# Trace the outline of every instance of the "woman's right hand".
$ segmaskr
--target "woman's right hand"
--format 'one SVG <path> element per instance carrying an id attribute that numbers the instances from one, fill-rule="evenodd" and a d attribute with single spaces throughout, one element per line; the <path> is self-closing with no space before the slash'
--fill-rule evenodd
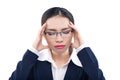
<path id="1" fill-rule="evenodd" d="M 36 38 L 32 46 L 34 47 L 32 48 L 34 48 L 38 51 L 40 51 L 47 48 L 49 47 L 47 45 L 43 45 L 42 43 L 42 39 L 44 34 L 44 31 L 47 25 L 45 22 L 40 29 Z"/>

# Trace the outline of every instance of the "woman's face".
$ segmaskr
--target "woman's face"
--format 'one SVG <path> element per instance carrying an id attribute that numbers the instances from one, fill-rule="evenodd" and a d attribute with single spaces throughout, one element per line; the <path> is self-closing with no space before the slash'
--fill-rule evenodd
<path id="1" fill-rule="evenodd" d="M 55 16 L 50 18 L 46 21 L 47 26 L 45 30 L 45 37 L 49 47 L 52 51 L 52 52 L 59 53 L 63 53 L 67 51 L 68 51 L 70 44 L 71 46 L 71 41 L 73 36 L 72 29 L 68 26 L 70 21 L 65 17 L 59 16 Z"/>

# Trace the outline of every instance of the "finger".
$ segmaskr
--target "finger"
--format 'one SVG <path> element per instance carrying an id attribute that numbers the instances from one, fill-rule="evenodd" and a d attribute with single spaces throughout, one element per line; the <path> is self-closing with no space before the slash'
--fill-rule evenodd
<path id="1" fill-rule="evenodd" d="M 81 35 L 78 30 L 71 21 L 69 24 L 69 25 L 73 30 L 74 28 L 74 42 L 78 42 L 77 41 L 79 42 L 80 40 L 80 43 L 84 43 L 83 39 L 82 39 Z"/>
<path id="2" fill-rule="evenodd" d="M 79 33 L 78 29 L 76 28 L 72 22 L 69 23 L 69 27 L 71 27 L 74 31 L 74 37 L 78 35 Z"/>
<path id="3" fill-rule="evenodd" d="M 41 28 L 40 31 L 40 35 L 43 35 L 44 32 L 47 25 L 48 24 L 44 23 Z"/>
<path id="4" fill-rule="evenodd" d="M 79 33 L 78 29 L 76 28 L 72 22 L 70 22 L 69 27 L 73 29 L 74 33 L 77 34 Z"/>
<path id="5" fill-rule="evenodd" d="M 35 42 L 38 43 L 42 41 L 43 33 L 46 27 L 46 23 L 44 24 L 43 24 L 39 31 L 36 39 Z"/>

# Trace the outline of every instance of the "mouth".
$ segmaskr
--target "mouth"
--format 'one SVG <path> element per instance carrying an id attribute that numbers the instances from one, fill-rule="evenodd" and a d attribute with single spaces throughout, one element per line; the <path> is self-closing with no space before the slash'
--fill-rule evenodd
<path id="1" fill-rule="evenodd" d="M 55 48 L 60 49 L 62 49 L 66 46 L 64 45 L 56 45 Z"/>

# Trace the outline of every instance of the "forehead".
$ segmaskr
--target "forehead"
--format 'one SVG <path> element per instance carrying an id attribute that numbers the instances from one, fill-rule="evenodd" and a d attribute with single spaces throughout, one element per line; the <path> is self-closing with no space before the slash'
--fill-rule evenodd
<path id="1" fill-rule="evenodd" d="M 68 18 L 60 16 L 55 16 L 50 18 L 46 21 L 47 25 L 47 29 L 51 29 L 60 30 L 64 28 L 69 28 L 68 23 L 69 25 L 69 21 Z"/>

